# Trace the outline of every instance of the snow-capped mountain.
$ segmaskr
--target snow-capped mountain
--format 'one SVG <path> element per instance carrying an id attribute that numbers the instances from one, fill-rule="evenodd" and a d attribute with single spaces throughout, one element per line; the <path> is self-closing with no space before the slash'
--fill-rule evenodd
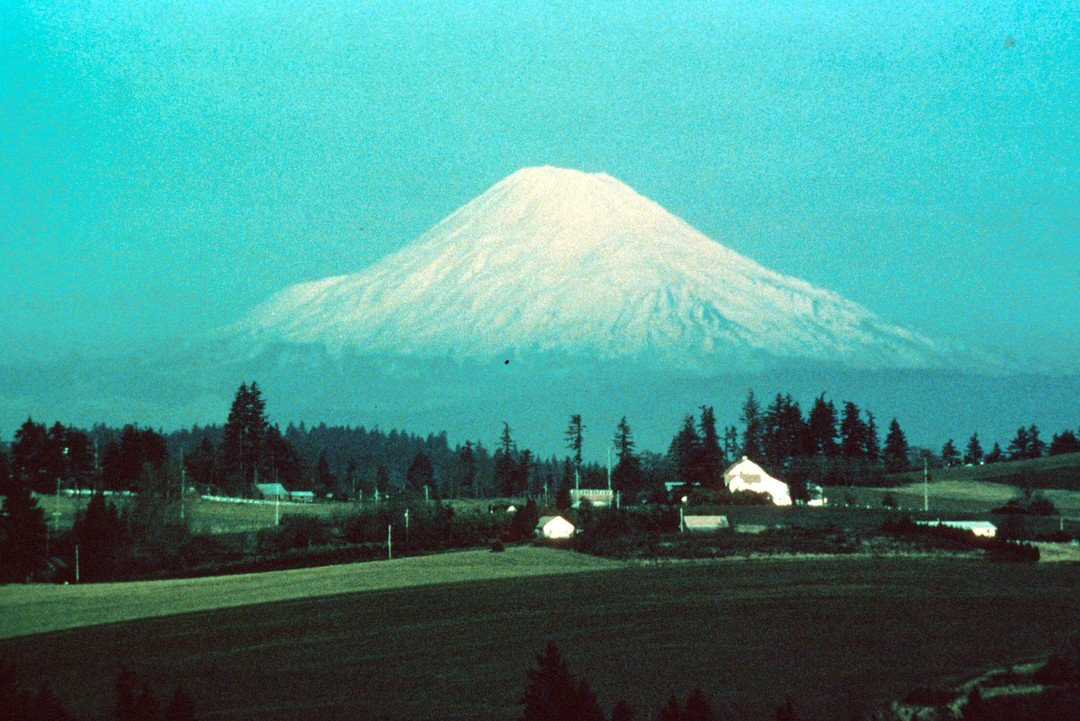
<path id="1" fill-rule="evenodd" d="M 538 166 L 517 171 L 456 211 L 401 250 L 359 272 L 290 286 L 253 310 L 229 332 L 252 348 L 270 343 L 316 344 L 333 353 L 346 350 L 393 355 L 469 358 L 549 352 L 601 359 L 654 359 L 686 369 L 755 366 L 778 360 L 810 361 L 852 368 L 935 368 L 952 366 L 958 358 L 950 348 L 879 318 L 869 310 L 834 293 L 772 271 L 710 239 L 651 200 L 606 174 Z"/>

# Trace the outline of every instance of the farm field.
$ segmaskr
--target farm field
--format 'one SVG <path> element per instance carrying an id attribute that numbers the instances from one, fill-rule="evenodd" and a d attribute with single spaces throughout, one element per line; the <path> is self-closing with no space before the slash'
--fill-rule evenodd
<path id="1" fill-rule="evenodd" d="M 933 481 L 978 481 L 1018 486 L 1027 484 L 1034 488 L 1053 488 L 1080 491 L 1080 452 L 1044 457 L 1032 460 L 1010 461 L 998 463 L 937 469 L 931 471 Z M 897 486 L 922 481 L 922 470 L 918 469 L 887 477 Z"/>
<path id="2" fill-rule="evenodd" d="M 471 580 L 500 579 L 533 575 L 574 573 L 622 566 L 617 561 L 547 548 L 513 547 L 499 554 L 488 551 L 464 551 L 380 561 L 205 578 L 73 585 L 67 586 L 44 584 L 0 586 L 0 638 L 117 621 L 307 597 Z"/>
<path id="3" fill-rule="evenodd" d="M 1080 611 L 1080 564 L 1001 565 L 966 559 L 892 557 L 617 566 L 583 573 L 476 581 L 341 594 L 145 619 L 2 640 L 0 649 L 20 673 L 50 678 L 58 695 L 81 712 L 105 712 L 111 704 L 111 685 L 122 663 L 162 690 L 183 679 L 205 719 L 381 718 L 513 719 L 527 670 L 549 639 L 559 644 L 572 670 L 590 681 L 606 709 L 623 696 L 635 706 L 636 718 L 650 718 L 672 692 L 684 696 L 699 685 L 737 718 L 769 719 L 785 694 L 793 695 L 798 711 L 812 718 L 846 720 L 853 709 L 942 679 L 967 677 L 994 666 L 1043 655 L 1075 631 Z M 161 598 L 175 594 L 162 585 Z"/>
<path id="4" fill-rule="evenodd" d="M 234 503 L 193 498 L 186 501 L 185 510 L 193 532 L 213 534 L 249 532 L 274 525 L 275 508 L 273 503 L 252 504 L 248 503 Z M 53 495 L 35 495 L 44 512 L 49 527 L 54 528 L 54 521 L 61 530 L 71 529 L 77 509 L 85 510 L 89 502 L 89 497 L 78 498 L 61 494 L 59 498 Z M 315 503 L 281 503 L 280 514 L 308 514 L 326 518 L 352 513 L 362 506 L 351 502 L 324 501 Z M 488 504 L 509 503 L 513 500 L 485 499 L 449 500 L 457 513 L 486 512 Z M 107 499 L 121 509 L 134 501 L 133 497 L 111 496 Z"/>
<path id="5" fill-rule="evenodd" d="M 941 514 L 972 514 L 988 516 L 991 509 L 1005 504 L 1009 499 L 1019 497 L 1022 493 L 1015 487 L 1003 484 L 979 481 L 936 481 L 929 484 L 930 516 Z M 919 482 L 887 488 L 849 487 L 826 487 L 826 495 L 831 505 L 842 505 L 845 494 L 850 494 L 859 505 L 869 505 L 873 509 L 881 509 L 884 496 L 891 493 L 902 509 L 910 511 L 916 516 L 922 514 L 923 500 L 923 484 Z M 1065 518 L 1080 523 L 1080 492 L 1060 489 L 1047 489 L 1036 491 L 1053 502 Z"/>

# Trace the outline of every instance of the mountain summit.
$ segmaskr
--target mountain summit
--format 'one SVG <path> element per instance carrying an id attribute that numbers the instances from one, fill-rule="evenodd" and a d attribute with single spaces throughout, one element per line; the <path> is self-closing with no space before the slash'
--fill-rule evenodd
<path id="1" fill-rule="evenodd" d="M 359 272 L 291 286 L 271 297 L 233 328 L 247 341 L 319 344 L 329 350 L 430 357 L 485 358 L 508 354 L 552 353 L 601 359 L 653 360 L 683 368 L 756 367 L 790 360 L 868 369 L 947 367 L 955 360 L 950 348 L 881 319 L 867 309 L 836 294 L 770 270 L 716 242 L 610 175 L 549 167 L 517 170 L 400 250 Z"/>

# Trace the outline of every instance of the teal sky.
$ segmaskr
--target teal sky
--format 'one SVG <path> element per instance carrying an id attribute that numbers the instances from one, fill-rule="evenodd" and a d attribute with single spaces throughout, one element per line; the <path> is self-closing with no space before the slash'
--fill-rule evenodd
<path id="1" fill-rule="evenodd" d="M 830 288 L 893 320 L 930 334 L 1017 352 L 1062 371 L 1080 368 L 1080 9 L 1072 2 L 816 2 L 584 3 L 288 2 L 124 2 L 0 2 L 0 358 L 45 357 L 52 353 L 119 351 L 226 322 L 286 284 L 358 269 L 409 241 L 455 208 L 521 166 L 550 164 L 611 173 L 717 240 L 777 270 Z"/>

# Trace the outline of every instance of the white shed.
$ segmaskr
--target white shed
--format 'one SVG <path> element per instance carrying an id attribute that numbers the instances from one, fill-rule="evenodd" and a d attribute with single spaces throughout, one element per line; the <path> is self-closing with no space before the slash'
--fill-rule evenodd
<path id="1" fill-rule="evenodd" d="M 740 461 L 729 467 L 725 473 L 725 482 L 729 490 L 733 492 L 743 490 L 767 494 L 771 497 L 774 504 L 780 506 L 791 506 L 792 502 L 788 485 L 777 479 L 770 476 L 757 464 L 743 456 Z"/>
<path id="2" fill-rule="evenodd" d="M 553 539 L 567 539 L 572 537 L 576 529 L 574 525 L 567 520 L 560 516 L 547 516 L 539 518 L 536 529 L 544 538 Z"/>
<path id="3" fill-rule="evenodd" d="M 684 515 L 682 520 L 683 524 L 682 530 L 690 532 L 696 531 L 701 532 L 710 532 L 729 528 L 729 523 L 726 516 L 718 515 Z"/>

